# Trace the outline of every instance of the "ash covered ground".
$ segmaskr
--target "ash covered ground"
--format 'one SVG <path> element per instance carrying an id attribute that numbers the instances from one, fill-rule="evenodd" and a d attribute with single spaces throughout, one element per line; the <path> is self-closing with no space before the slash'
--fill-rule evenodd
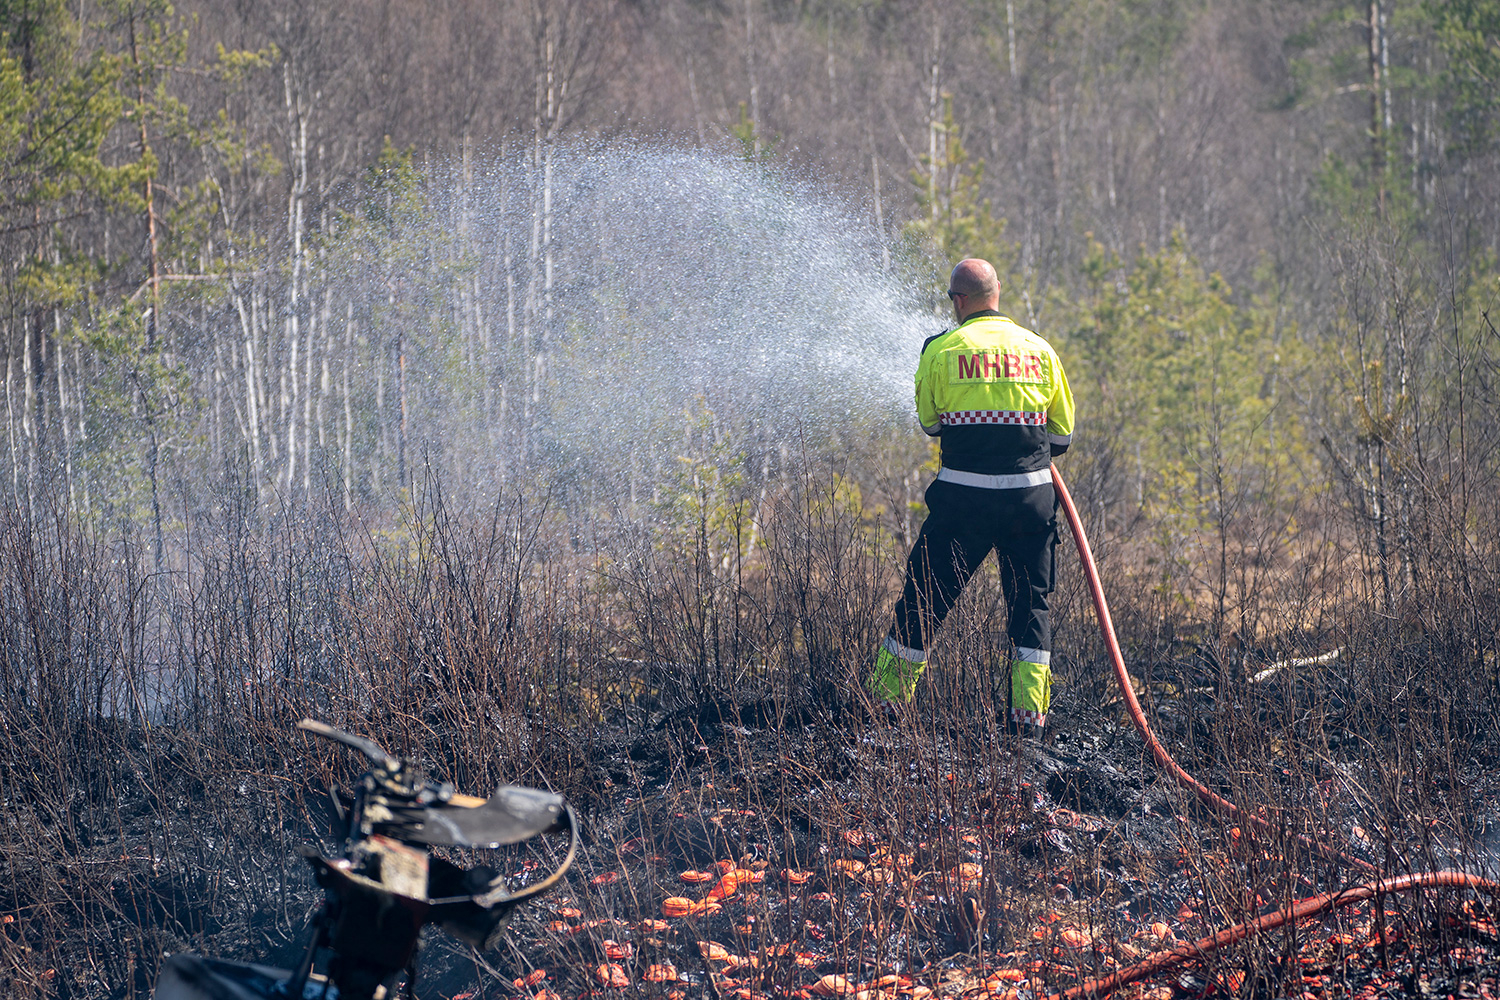
<path id="1" fill-rule="evenodd" d="M 877 722 L 726 701 L 658 718 L 638 734 L 588 748 L 598 771 L 585 853 L 569 886 L 516 919 L 507 949 L 478 963 L 446 947 L 422 993 L 429 996 L 606 995 L 619 992 L 668 997 L 949 996 L 1024 998 L 1053 994 L 1289 902 L 1361 881 L 1297 840 L 1302 833 L 1379 863 L 1379 847 L 1356 821 L 1324 805 L 1317 818 L 1265 811 L 1282 833 L 1254 835 L 1207 812 L 1156 770 L 1134 729 L 1108 710 L 1065 714 L 1047 746 L 986 732 L 951 733 L 913 714 Z M 1385 896 L 1379 906 L 1357 906 L 1250 940 L 1121 989 L 1121 996 L 1490 996 L 1500 970 L 1493 913 L 1482 896 L 1432 892 L 1416 896 Z M 1235 791 L 1234 761 L 1205 776 L 1225 793 Z"/>
<path id="2" fill-rule="evenodd" d="M 1391 875 L 1446 866 L 1485 872 L 1491 777 L 1476 759 L 1463 768 L 1474 782 L 1423 792 L 1456 807 L 1384 822 L 1358 795 L 1374 778 L 1333 759 L 1293 768 L 1202 753 L 1201 717 L 1186 697 L 1155 712 L 1168 746 L 1196 755 L 1201 779 L 1244 802 L 1256 790 L 1273 833 L 1253 833 L 1211 814 L 1159 772 L 1118 706 L 1056 713 L 1051 743 L 1010 739 L 991 725 L 952 726 L 922 703 L 894 721 L 765 701 L 722 701 L 545 738 L 548 760 L 585 816 L 584 848 L 564 887 L 518 913 L 501 948 L 480 955 L 433 931 L 423 955 L 416 995 L 427 998 L 724 997 L 796 996 L 1029 998 L 1050 995 L 1305 896 L 1360 883 L 1362 875 L 1308 849 L 1299 834 L 1367 859 Z M 11 856 L 5 927 L 6 991 L 12 996 L 125 997 L 148 992 L 159 955 L 182 949 L 291 966 L 318 896 L 294 849 L 312 839 L 335 851 L 327 778 L 295 767 L 245 769 L 230 787 L 208 787 L 194 777 L 194 745 L 182 733 L 117 734 L 153 764 L 119 800 L 127 804 L 111 818 L 83 807 L 45 831 L 77 860 L 66 867 Z M 1500 970 L 1492 901 L 1468 892 L 1430 891 L 1352 907 L 1239 943 L 1119 990 L 1122 997 L 1490 997 Z M 519 884 L 550 871 L 566 845 L 548 840 L 492 856 Z M 213 854 L 215 836 L 256 846 L 230 867 Z M 1451 816 L 1481 817 L 1455 830 Z"/>

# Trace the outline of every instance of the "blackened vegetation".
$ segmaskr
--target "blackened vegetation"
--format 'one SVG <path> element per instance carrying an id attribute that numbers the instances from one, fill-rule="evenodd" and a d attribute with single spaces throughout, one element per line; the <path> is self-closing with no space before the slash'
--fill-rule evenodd
<path id="1" fill-rule="evenodd" d="M 149 545 L 10 510 L 0 524 L 3 673 L 0 709 L 0 976 L 7 996 L 145 996 L 163 954 L 181 950 L 290 963 L 318 897 L 294 848 L 332 836 L 331 793 L 357 774 L 347 754 L 296 734 L 294 720 L 310 714 L 367 735 L 474 794 L 510 781 L 561 791 L 585 813 L 586 848 L 564 889 L 518 914 L 505 948 L 477 956 L 436 935 L 423 959 L 422 996 L 614 993 L 766 996 L 861 985 L 902 995 L 1052 992 L 1181 940 L 1362 878 L 1309 851 L 1299 836 L 1323 839 L 1394 874 L 1451 866 L 1494 875 L 1495 661 L 1476 618 L 1369 611 L 1337 572 L 1317 576 L 1323 610 L 1227 639 L 1114 561 L 1104 565 L 1116 618 L 1153 724 L 1191 772 L 1271 821 L 1272 834 L 1232 828 L 1196 806 L 1152 768 L 1111 687 L 1084 597 L 1066 559 L 1060 591 L 1054 741 L 1045 747 L 1004 738 L 992 689 L 997 581 L 983 572 L 946 628 L 917 701 L 895 720 L 868 717 L 848 695 L 883 628 L 904 549 L 879 516 L 809 486 L 765 501 L 757 549 L 730 560 L 711 548 L 613 540 L 585 558 L 560 519 L 512 501 L 462 518 L 431 494 L 399 520 L 376 525 L 329 511 L 237 512 L 173 542 L 191 557 L 156 575 Z M 1495 914 L 1485 898 L 1435 891 L 1354 909 L 1227 949 L 1151 984 L 1179 995 L 1472 995 L 1495 984 Z M 521 883 L 552 867 L 561 844 L 541 843 L 488 859 Z M 685 898 L 696 911 L 669 916 L 667 899 Z"/>

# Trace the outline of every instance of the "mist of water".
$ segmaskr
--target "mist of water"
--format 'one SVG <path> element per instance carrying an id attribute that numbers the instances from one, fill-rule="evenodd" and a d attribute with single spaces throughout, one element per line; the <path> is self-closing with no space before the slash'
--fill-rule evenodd
<path id="1" fill-rule="evenodd" d="M 468 260 L 465 278 L 451 287 L 469 301 L 463 322 L 488 324 L 490 351 L 465 362 L 507 382 L 505 426 L 526 440 L 527 454 L 556 473 L 579 472 L 595 478 L 648 475 L 671 465 L 696 428 L 709 423 L 724 452 L 752 456 L 791 440 L 816 443 L 841 433 L 910 419 L 912 378 L 921 341 L 941 329 L 925 266 L 892 268 L 893 249 L 862 207 L 850 204 L 811 177 L 698 149 L 571 147 L 555 152 L 550 165 L 515 157 L 429 176 L 431 245 L 450 259 Z M 450 448 L 474 432 L 465 411 L 436 391 L 428 403 L 440 439 Z M 427 383 L 435 386 L 435 362 L 427 359 Z"/>

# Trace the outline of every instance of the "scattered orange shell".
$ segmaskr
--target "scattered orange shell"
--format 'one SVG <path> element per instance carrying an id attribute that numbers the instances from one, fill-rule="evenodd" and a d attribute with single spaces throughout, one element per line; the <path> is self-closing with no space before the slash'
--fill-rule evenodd
<path id="1" fill-rule="evenodd" d="M 1185 920 L 1193 918 L 1196 914 L 1187 904 L 1183 904 L 1177 912 L 1176 916 L 1180 919 Z"/>
<path id="2" fill-rule="evenodd" d="M 546 924 L 546 930 L 555 933 L 569 933 L 573 928 L 565 921 L 559 920 L 550 922 Z"/>
<path id="3" fill-rule="evenodd" d="M 862 873 L 865 869 L 865 864 L 861 861 L 850 859 L 838 859 L 833 862 L 834 866 L 842 870 L 847 874 L 853 876 Z"/>
<path id="4" fill-rule="evenodd" d="M 783 869 L 781 873 L 783 878 L 789 883 L 796 885 L 804 884 L 812 879 L 814 873 L 808 872 L 795 871 L 790 869 Z"/>
<path id="5" fill-rule="evenodd" d="M 804 952 L 797 952 L 794 958 L 795 964 L 798 966 L 808 968 L 816 967 L 821 961 L 821 957 L 814 953 Z"/>
<path id="6" fill-rule="evenodd" d="M 1245 973 L 1240 970 L 1229 970 L 1224 973 L 1218 978 L 1220 983 L 1224 990 L 1232 994 L 1238 992 L 1243 984 L 1245 979 Z"/>
<path id="7" fill-rule="evenodd" d="M 659 933 L 670 929 L 670 925 L 664 921 L 653 919 L 646 919 L 637 923 L 636 928 L 640 931 L 650 933 Z"/>
<path id="8" fill-rule="evenodd" d="M 599 965 L 594 971 L 595 977 L 602 986 L 625 987 L 630 985 L 630 980 L 624 968 L 617 964 L 610 963 Z"/>
<path id="9" fill-rule="evenodd" d="M 560 918 L 567 919 L 576 919 L 581 918 L 582 914 L 581 910 L 574 908 L 564 907 L 554 910 L 555 914 Z"/>
<path id="10" fill-rule="evenodd" d="M 1150 925 L 1150 933 L 1163 941 L 1170 941 L 1174 939 L 1175 935 L 1170 925 L 1162 921 L 1157 921 Z"/>
<path id="11" fill-rule="evenodd" d="M 1020 982 L 1027 978 L 1026 974 L 1023 970 L 1016 968 L 1005 968 L 996 970 L 991 973 L 991 977 L 1004 982 Z"/>
<path id="12" fill-rule="evenodd" d="M 830 974 L 822 977 L 810 990 L 814 994 L 822 996 L 830 996 L 854 993 L 858 990 L 843 975 Z"/>
<path id="13" fill-rule="evenodd" d="M 678 877 L 682 881 L 690 883 L 700 883 L 714 880 L 717 876 L 709 872 L 697 870 L 686 870 L 679 873 Z"/>
<path id="14" fill-rule="evenodd" d="M 712 961 L 729 961 L 732 956 L 723 945 L 712 941 L 698 941 L 698 947 L 701 955 L 706 959 Z"/>
<path id="15" fill-rule="evenodd" d="M 651 964 L 646 969 L 642 977 L 645 981 L 654 982 L 669 982 L 678 980 L 678 973 L 674 965 L 668 964 Z"/>
<path id="16" fill-rule="evenodd" d="M 720 874 L 726 873 L 734 869 L 736 866 L 732 861 L 722 860 L 715 863 L 715 866 Z"/>
<path id="17" fill-rule="evenodd" d="M 1064 927 L 1059 933 L 1059 939 L 1064 946 L 1071 949 L 1078 950 L 1090 947 L 1093 942 L 1091 935 L 1072 927 Z"/>
<path id="18" fill-rule="evenodd" d="M 842 832 L 842 838 L 848 843 L 853 846 L 858 846 L 865 842 L 866 837 L 864 833 L 857 829 L 848 829 Z"/>
<path id="19" fill-rule="evenodd" d="M 982 873 L 982 869 L 980 865 L 973 863 L 966 862 L 960 864 L 957 869 L 959 876 L 965 879 L 971 879 L 979 877 Z"/>
<path id="20" fill-rule="evenodd" d="M 591 881 L 595 885 L 606 885 L 616 883 L 619 879 L 619 873 L 614 871 L 608 871 L 595 876 Z"/>
<path id="21" fill-rule="evenodd" d="M 524 987 L 529 988 L 535 986 L 547 978 L 548 973 L 546 969 L 536 969 L 525 977 L 520 981 Z"/>
<path id="22" fill-rule="evenodd" d="M 909 991 L 909 996 L 914 1000 L 923 1000 L 934 992 L 928 987 L 920 985 L 915 985 Z"/>
<path id="23" fill-rule="evenodd" d="M 682 897 L 669 897 L 663 901 L 662 906 L 663 915 L 669 917 L 677 917 L 686 916 L 695 912 L 696 903 L 692 900 Z"/>
<path id="24" fill-rule="evenodd" d="M 624 961 L 629 959 L 633 952 L 633 947 L 630 943 L 622 944 L 606 938 L 602 943 L 607 958 L 616 961 Z"/>
<path id="25" fill-rule="evenodd" d="M 708 894 L 708 899 L 715 900 L 723 899 L 735 893 L 739 885 L 739 870 L 731 870 L 722 876 Z"/>

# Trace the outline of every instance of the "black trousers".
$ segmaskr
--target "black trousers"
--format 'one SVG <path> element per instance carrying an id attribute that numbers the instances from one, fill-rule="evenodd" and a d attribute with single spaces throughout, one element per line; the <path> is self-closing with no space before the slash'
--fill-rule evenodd
<path id="1" fill-rule="evenodd" d="M 1048 598 L 1053 589 L 1056 540 L 1056 496 L 1052 483 L 1015 490 L 991 490 L 936 480 L 924 494 L 930 512 L 909 555 L 903 593 L 895 608 L 892 635 L 901 645 L 922 651 L 957 601 L 969 579 L 992 549 L 997 554 L 1004 596 L 1009 610 L 1008 635 L 1017 647 L 1051 651 L 1051 637 Z"/>

